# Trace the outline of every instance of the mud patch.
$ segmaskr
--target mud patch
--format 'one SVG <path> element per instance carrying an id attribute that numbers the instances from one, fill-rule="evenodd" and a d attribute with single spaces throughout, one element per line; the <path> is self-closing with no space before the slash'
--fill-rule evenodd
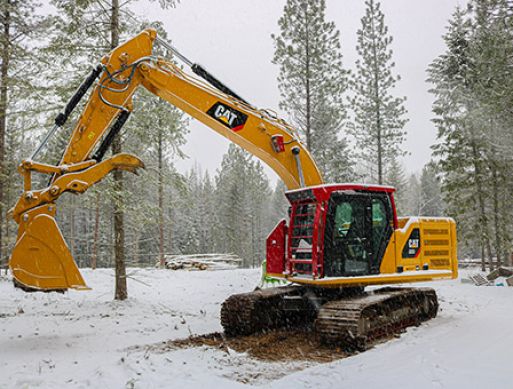
<path id="1" fill-rule="evenodd" d="M 273 362 L 303 361 L 325 363 L 347 357 L 351 354 L 339 348 L 327 346 L 321 343 L 315 334 L 307 330 L 291 329 L 287 330 L 278 330 L 238 337 L 226 337 L 221 333 L 212 333 L 204 335 L 191 336 L 184 339 L 173 340 L 149 346 L 146 351 L 160 353 L 181 349 L 205 346 L 227 352 L 231 349 L 239 353 L 244 353 L 253 358 L 264 361 Z"/>
<path id="2" fill-rule="evenodd" d="M 129 358 L 139 364 L 141 358 L 154 365 L 170 364 L 171 369 L 180 369 L 184 364 L 197 366 L 203 371 L 208 370 L 212 374 L 245 384 L 264 385 L 298 371 L 347 357 L 351 354 L 339 348 L 332 348 L 321 344 L 311 329 L 282 329 L 245 336 L 233 337 L 227 337 L 222 333 L 214 333 L 191 336 L 187 338 L 167 341 L 149 345 L 131 347 L 127 349 Z"/>

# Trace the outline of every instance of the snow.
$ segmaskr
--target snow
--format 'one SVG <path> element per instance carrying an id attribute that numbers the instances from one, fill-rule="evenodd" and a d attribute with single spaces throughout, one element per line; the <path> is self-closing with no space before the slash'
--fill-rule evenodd
<path id="1" fill-rule="evenodd" d="M 419 217 L 411 216 L 413 217 L 398 217 L 398 220 L 407 220 L 403 227 L 399 229 L 402 231 L 400 232 L 406 233 L 410 227 L 411 225 L 416 224 L 423 222 L 438 222 L 455 223 L 455 220 L 453 218 L 447 217 L 423 216 Z"/>
<path id="2" fill-rule="evenodd" d="M 259 270 L 198 271 L 194 272 L 147 269 L 130 269 L 128 282 L 130 298 L 124 302 L 113 302 L 113 271 L 106 268 L 93 271 L 83 270 L 84 276 L 93 290 L 86 292 L 71 291 L 65 294 L 28 294 L 14 288 L 8 279 L 0 277 L 0 388 L 79 388 L 94 387 L 117 388 L 244 388 L 255 386 L 277 388 L 352 387 L 387 388 L 472 388 L 477 387 L 510 388 L 512 380 L 510 356 L 513 349 L 513 288 L 492 286 L 478 287 L 455 280 L 418 284 L 436 288 L 441 306 L 436 318 L 366 352 L 326 364 L 321 364 L 308 361 L 266 362 L 254 359 L 244 353 L 206 347 L 174 350 L 158 349 L 161 342 L 220 330 L 219 313 L 221 302 L 231 294 L 253 290 L 260 278 Z"/>

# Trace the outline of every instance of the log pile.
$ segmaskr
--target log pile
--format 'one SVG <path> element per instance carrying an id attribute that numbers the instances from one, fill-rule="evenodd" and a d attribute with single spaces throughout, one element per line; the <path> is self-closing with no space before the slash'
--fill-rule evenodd
<path id="1" fill-rule="evenodd" d="M 165 255 L 165 268 L 172 270 L 198 270 L 202 271 L 207 270 L 223 270 L 234 269 L 238 267 L 242 261 L 239 257 L 233 254 L 194 254 L 190 255 Z M 160 267 L 160 262 L 158 262 L 156 267 Z"/>

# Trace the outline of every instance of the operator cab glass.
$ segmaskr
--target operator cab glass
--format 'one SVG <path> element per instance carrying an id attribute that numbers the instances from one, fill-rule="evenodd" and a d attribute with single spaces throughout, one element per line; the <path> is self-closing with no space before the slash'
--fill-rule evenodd
<path id="1" fill-rule="evenodd" d="M 393 230 L 393 216 L 389 197 L 384 193 L 364 193 L 353 191 L 333 193 L 329 203 L 329 210 L 326 222 L 324 270 L 327 277 L 355 276 L 378 274 L 383 255 Z"/>

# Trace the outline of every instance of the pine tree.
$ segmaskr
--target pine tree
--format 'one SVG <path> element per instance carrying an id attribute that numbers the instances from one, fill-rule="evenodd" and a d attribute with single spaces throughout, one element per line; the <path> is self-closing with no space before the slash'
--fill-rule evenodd
<path id="1" fill-rule="evenodd" d="M 468 13 L 472 22 L 472 35 L 469 47 L 469 54 L 472 59 L 471 76 L 472 81 L 469 85 L 474 103 L 472 107 L 476 131 L 476 141 L 482 154 L 482 159 L 479 171 L 482 177 L 475 176 L 487 190 L 483 195 L 483 203 L 480 207 L 480 219 L 487 219 L 489 225 L 481 234 L 490 268 L 494 267 L 491 256 L 495 256 L 498 264 L 510 256 L 507 252 L 512 250 L 511 239 L 511 206 L 508 202 L 510 192 L 513 188 L 510 172 L 513 164 L 510 156 L 513 140 L 510 135 L 513 122 L 513 114 L 511 107 L 513 100 L 511 69 L 513 50 L 513 41 L 512 4 L 509 0 L 479 1 L 470 2 Z"/>
<path id="2" fill-rule="evenodd" d="M 405 118 L 406 110 L 404 106 L 405 98 L 393 97 L 392 91 L 400 77 L 393 75 L 392 70 L 395 65 L 392 59 L 393 52 L 390 47 L 392 40 L 384 20 L 384 15 L 380 8 L 380 3 L 373 0 L 365 0 L 366 10 L 365 16 L 361 19 L 362 27 L 357 31 L 358 39 L 357 50 L 359 57 L 356 63 L 356 73 L 352 78 L 351 85 L 354 96 L 351 101 L 354 112 L 355 120 L 352 132 L 355 137 L 360 154 L 359 158 L 367 167 L 372 179 L 381 184 L 385 181 L 385 171 L 394 158 L 404 154 L 401 145 L 406 134 L 403 129 L 407 121 Z"/>
<path id="3" fill-rule="evenodd" d="M 270 230 L 267 226 L 266 219 L 268 206 L 268 202 L 272 195 L 272 191 L 270 187 L 268 179 L 264 172 L 263 167 L 260 161 L 251 160 L 248 166 L 248 189 L 246 193 L 248 207 L 251 211 L 249 222 L 251 226 L 251 252 L 250 250 L 251 266 L 254 267 L 259 266 L 262 261 L 265 257 L 265 239 Z"/>
<path id="4" fill-rule="evenodd" d="M 216 251 L 235 254 L 242 258 L 242 267 L 257 266 L 263 258 L 265 247 L 265 239 L 269 231 L 267 220 L 269 200 L 272 194 L 267 177 L 260 162 L 252 159 L 249 154 L 236 145 L 231 144 L 227 152 L 223 157 L 221 167 L 217 172 L 216 178 L 215 201 L 217 212 L 215 235 L 215 243 Z"/>
<path id="5" fill-rule="evenodd" d="M 442 176 L 442 189 L 449 213 L 456 218 L 459 226 L 458 233 L 465 250 L 481 256 L 483 271 L 487 261 L 491 269 L 494 265 L 492 261 L 495 254 L 498 262 L 507 257 L 512 247 L 507 243 L 511 234 L 511 207 L 508 192 L 513 188 L 509 172 L 513 166 L 510 156 L 511 140 L 510 131 L 513 115 L 507 108 L 513 101 L 510 58 L 513 52 L 511 14 L 511 5 L 505 0 L 490 1 L 478 0 L 471 2 L 465 11 L 458 7 L 451 20 L 445 39 L 447 51 L 434 60 L 429 69 L 430 80 L 433 84 L 435 123 L 438 129 L 438 142 L 433 147 Z"/>
<path id="6" fill-rule="evenodd" d="M 233 144 L 230 144 L 228 151 L 223 157 L 221 168 L 218 170 L 216 178 L 216 194 L 215 194 L 218 211 L 219 224 L 216 235 L 217 246 L 221 252 L 231 253 L 239 255 L 243 260 L 243 266 L 249 266 L 249 261 L 246 256 L 248 253 L 248 219 L 250 215 L 248 211 L 245 192 L 247 187 L 247 167 L 249 158 L 241 148 Z"/>
<path id="7" fill-rule="evenodd" d="M 126 133 L 131 136 L 125 136 L 124 143 L 126 149 L 132 150 L 144 160 L 147 167 L 143 177 L 137 177 L 138 185 L 145 178 L 152 182 L 151 189 L 157 188 L 157 201 L 153 202 L 155 218 L 157 227 L 157 247 L 152 248 L 151 252 L 157 252 L 162 266 L 164 262 L 164 256 L 167 225 L 171 222 L 165 218 L 168 197 L 166 188 L 173 183 L 173 169 L 168 169 L 172 164 L 172 158 L 183 158 L 184 156 L 180 148 L 185 144 L 185 136 L 187 132 L 187 122 L 184 118 L 184 114 L 176 108 L 145 90 L 139 90 L 135 99 L 136 106 L 132 118 L 127 125 Z M 140 145 L 146 145 L 145 150 L 140 150 Z M 128 180 L 133 182 L 133 177 Z"/>
<path id="8" fill-rule="evenodd" d="M 282 180 L 278 180 L 274 189 L 271 199 L 269 203 L 269 212 L 268 221 L 269 219 L 268 231 L 270 232 L 277 222 L 284 218 L 287 218 L 288 209 L 290 205 L 288 201 L 285 196 L 286 187 Z"/>
<path id="9" fill-rule="evenodd" d="M 196 210 L 199 238 L 199 253 L 209 253 L 214 252 L 214 233 L 218 223 L 215 200 L 212 194 L 216 192 L 211 178 L 207 170 L 200 180 L 200 184 L 196 196 L 198 199 L 198 205 Z"/>
<path id="10" fill-rule="evenodd" d="M 402 208 L 402 212 L 406 215 L 411 216 L 420 216 L 421 208 L 421 189 L 420 184 L 418 178 L 415 174 L 411 174 L 408 179 L 407 184 L 407 189 L 404 193 L 403 199 L 404 201 Z"/>
<path id="11" fill-rule="evenodd" d="M 442 216 L 444 213 L 444 205 L 442 197 L 440 182 L 436 174 L 437 168 L 434 163 L 428 163 L 423 167 L 420 179 L 421 200 L 420 213 L 421 216 Z"/>
<path id="12" fill-rule="evenodd" d="M 435 96 L 433 111 L 436 116 L 433 121 L 438 131 L 436 144 L 432 147 L 444 179 L 442 190 L 447 201 L 447 214 L 454 217 L 459 221 L 458 216 L 466 214 L 469 218 L 475 214 L 475 200 L 471 161 L 468 157 L 471 153 L 471 147 L 462 115 L 466 110 L 468 75 L 471 69 L 471 61 L 469 57 L 469 45 L 470 23 L 466 19 L 464 10 L 457 8 L 450 21 L 448 30 L 444 37 L 447 48 L 446 52 L 435 59 L 429 68 L 429 81 L 435 86 L 430 90 Z M 472 237 L 476 230 L 470 228 L 471 223 L 463 223 L 459 222 L 458 234 L 461 242 Z"/>
<path id="13" fill-rule="evenodd" d="M 346 141 L 340 134 L 346 120 L 346 111 L 343 101 L 343 94 L 347 86 L 347 73 L 342 66 L 340 35 L 334 23 L 325 20 L 326 0 L 287 0 L 283 13 L 278 22 L 281 34 L 272 36 L 275 46 L 273 63 L 278 64 L 280 69 L 278 79 L 281 96 L 280 108 L 284 109 L 291 117 L 293 123 L 303 136 L 307 147 L 314 157 L 324 176 L 327 181 L 349 181 L 353 175 L 353 164 L 350 158 Z"/>
<path id="14" fill-rule="evenodd" d="M 394 157 L 392 159 L 387 171 L 385 184 L 392 186 L 397 190 L 394 195 L 397 211 L 400 215 L 402 213 L 406 196 L 406 192 L 408 191 L 407 180 L 405 174 L 404 169 L 401 163 Z"/>

